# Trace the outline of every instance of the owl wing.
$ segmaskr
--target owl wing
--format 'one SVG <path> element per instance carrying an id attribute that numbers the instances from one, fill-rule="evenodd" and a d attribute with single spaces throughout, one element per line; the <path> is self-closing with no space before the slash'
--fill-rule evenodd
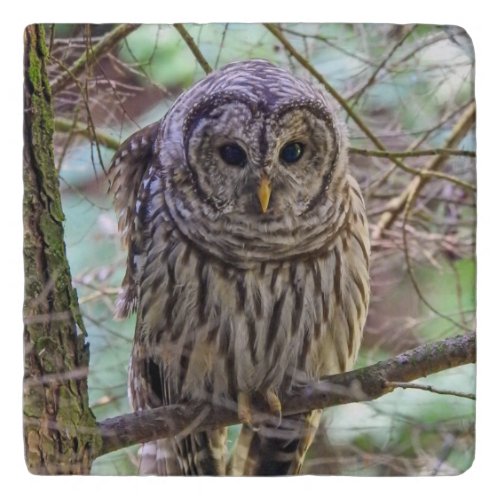
<path id="1" fill-rule="evenodd" d="M 145 443 L 140 451 L 139 475 L 206 475 L 219 476 L 225 474 L 226 428 L 221 428 L 206 432 L 189 433 L 190 424 L 186 421 L 186 429 L 178 436 Z M 129 397 L 135 412 L 136 411 L 179 403 L 180 395 L 176 389 L 177 381 L 170 378 L 167 374 L 167 365 L 160 353 L 145 342 L 137 340 L 149 335 L 147 322 L 139 320 L 136 326 L 136 338 L 130 363 L 129 378 Z M 139 304 L 139 316 L 141 312 Z"/>
<path id="2" fill-rule="evenodd" d="M 135 411 L 178 403 L 181 397 L 176 388 L 176 381 L 167 376 L 167 362 L 152 339 L 159 337 L 168 337 L 168 332 L 161 329 L 158 322 L 158 314 L 154 307 L 150 307 L 159 291 L 146 279 L 152 273 L 160 275 L 167 271 L 154 259 L 158 249 L 152 236 L 153 232 L 157 235 L 166 229 L 164 216 L 166 212 L 162 207 L 164 199 L 157 187 L 157 160 L 154 147 L 160 123 L 157 122 L 134 134 L 124 142 L 115 155 L 109 171 L 110 190 L 114 197 L 114 205 L 118 215 L 118 224 L 124 244 L 128 249 L 127 269 L 122 285 L 122 292 L 117 301 L 117 316 L 124 317 L 137 309 L 138 316 L 129 372 L 129 398 Z M 159 440 L 147 443 L 141 448 L 139 472 L 143 475 L 223 475 L 225 468 L 225 429 L 217 429 L 210 432 L 191 433 L 179 438 Z M 162 226 L 160 231 L 152 231 L 153 227 Z"/>
<path id="3" fill-rule="evenodd" d="M 118 227 L 122 235 L 122 241 L 129 251 L 125 276 L 122 283 L 122 291 L 118 298 L 116 306 L 116 317 L 125 317 L 135 310 L 137 301 L 136 286 L 136 275 L 134 259 L 137 252 L 141 236 L 136 230 L 137 203 L 141 184 L 153 157 L 154 145 L 158 132 L 160 120 L 131 135 L 118 149 L 112 161 L 108 175 L 110 185 L 109 190 L 113 196 L 113 202 L 118 218 Z"/>

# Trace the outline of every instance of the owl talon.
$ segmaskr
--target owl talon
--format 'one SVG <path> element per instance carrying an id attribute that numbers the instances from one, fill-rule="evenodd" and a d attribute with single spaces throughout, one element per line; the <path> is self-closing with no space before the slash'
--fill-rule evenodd
<path id="1" fill-rule="evenodd" d="M 238 393 L 237 406 L 238 416 L 240 421 L 258 431 L 258 426 L 256 426 L 257 420 L 267 421 L 269 418 L 263 413 L 259 416 L 258 414 L 254 415 L 252 408 L 252 402 L 250 393 L 242 391 Z M 269 412 L 272 417 L 272 421 L 277 428 L 281 424 L 282 416 L 282 408 L 280 399 L 274 390 L 269 389 L 262 393 L 261 393 L 269 409 Z"/>
<path id="2" fill-rule="evenodd" d="M 238 392 L 237 406 L 238 418 L 242 423 L 247 425 L 252 426 L 252 418 L 251 403 L 251 399 L 249 393 L 243 392 Z"/>
<path id="3" fill-rule="evenodd" d="M 274 390 L 269 389 L 265 392 L 264 396 L 271 413 L 278 421 L 276 426 L 277 428 L 281 424 L 282 416 L 282 409 L 281 402 L 278 396 Z"/>

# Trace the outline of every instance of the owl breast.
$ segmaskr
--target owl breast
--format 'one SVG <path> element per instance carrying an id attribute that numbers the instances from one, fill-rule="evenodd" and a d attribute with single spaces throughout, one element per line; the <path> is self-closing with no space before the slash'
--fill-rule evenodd
<path id="1" fill-rule="evenodd" d="M 218 398 L 234 399 L 239 391 L 248 392 L 272 389 L 279 392 L 323 375 L 344 371 L 352 366 L 360 343 L 368 299 L 368 290 L 362 285 L 368 281 L 368 251 L 363 244 L 365 234 L 355 234 L 364 227 L 361 220 L 364 215 L 354 196 L 347 223 L 328 247 L 320 253 L 280 261 L 258 262 L 244 269 L 238 268 L 205 252 L 182 235 L 157 206 L 163 199 L 150 192 L 150 203 L 143 221 L 149 247 L 144 249 L 136 262 L 140 272 L 138 319 L 135 342 L 163 369 L 171 400 Z M 154 191 L 154 181 L 150 187 Z"/>

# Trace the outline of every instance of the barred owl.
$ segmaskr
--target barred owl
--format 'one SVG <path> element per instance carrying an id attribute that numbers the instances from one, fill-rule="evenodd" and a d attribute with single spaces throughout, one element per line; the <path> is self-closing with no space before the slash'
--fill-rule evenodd
<path id="1" fill-rule="evenodd" d="M 232 63 L 206 77 L 178 98 L 163 119 L 132 135 L 118 150 L 110 168 L 112 192 L 128 257 L 122 292 L 116 305 L 120 316 L 138 312 L 129 373 L 129 394 L 134 410 L 199 400 L 236 407 L 243 424 L 230 464 L 226 459 L 225 428 L 147 443 L 142 449 L 141 473 L 185 475 L 281 475 L 298 473 L 319 421 L 320 411 L 282 418 L 278 427 L 273 423 L 253 424 L 253 408 L 259 399 L 275 415 L 280 415 L 282 397 L 293 387 L 352 368 L 361 342 L 369 297 L 369 244 L 364 203 L 357 183 L 348 173 L 346 132 L 329 98 L 318 88 L 265 61 L 255 60 Z"/>

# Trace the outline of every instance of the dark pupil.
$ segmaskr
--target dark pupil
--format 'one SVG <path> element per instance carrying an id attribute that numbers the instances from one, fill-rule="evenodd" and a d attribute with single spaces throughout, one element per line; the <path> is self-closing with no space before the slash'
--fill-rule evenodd
<path id="1" fill-rule="evenodd" d="M 297 142 L 293 142 L 284 146 L 281 151 L 280 156 L 281 160 L 287 163 L 293 163 L 299 160 L 303 153 L 304 148 L 303 144 Z"/>
<path id="2" fill-rule="evenodd" d="M 221 147 L 219 151 L 221 157 L 227 164 L 235 166 L 244 166 L 246 162 L 246 154 L 244 150 L 240 146 L 236 144 L 228 144 Z"/>

